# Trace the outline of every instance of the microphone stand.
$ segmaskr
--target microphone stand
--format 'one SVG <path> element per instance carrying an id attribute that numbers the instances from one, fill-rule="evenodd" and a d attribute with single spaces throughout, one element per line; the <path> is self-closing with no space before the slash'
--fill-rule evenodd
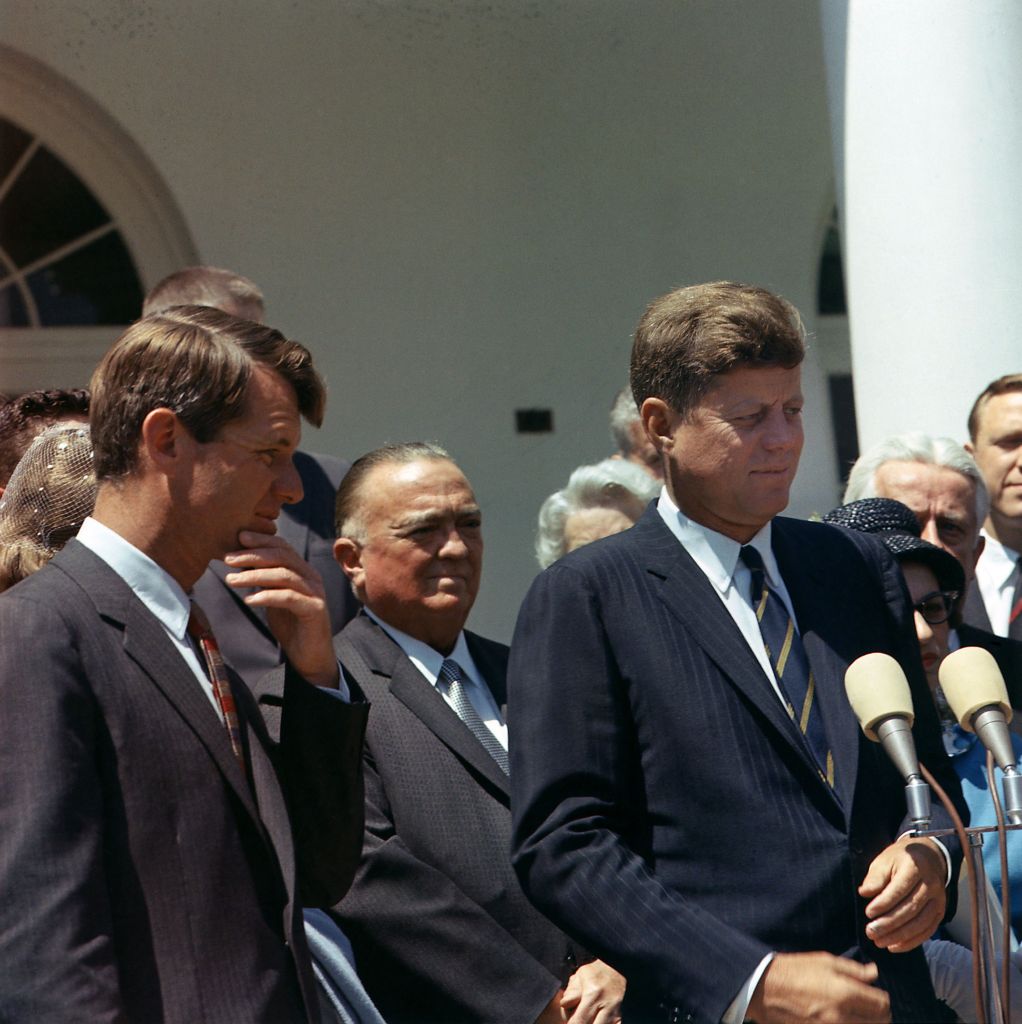
<path id="1" fill-rule="evenodd" d="M 914 829 L 913 836 L 939 838 L 953 834 L 958 835 L 968 867 L 972 908 L 973 981 L 978 1024 L 1009 1024 L 1010 992 L 1005 971 L 1003 990 L 998 983 L 994 936 L 987 903 L 987 879 L 982 853 L 984 833 L 1021 830 L 1022 824 L 1003 825 L 1003 816 L 997 826 L 965 827 L 953 804 L 943 789 L 925 766 L 920 762 L 920 771 L 954 822 L 954 829 Z M 1006 876 L 1002 880 L 1002 902 L 1009 898 Z M 996 808 L 1001 806 L 991 778 L 991 790 Z M 1001 952 L 1007 962 L 1011 950 L 1007 944 Z M 1010 921 L 1010 901 L 1005 919 Z"/>

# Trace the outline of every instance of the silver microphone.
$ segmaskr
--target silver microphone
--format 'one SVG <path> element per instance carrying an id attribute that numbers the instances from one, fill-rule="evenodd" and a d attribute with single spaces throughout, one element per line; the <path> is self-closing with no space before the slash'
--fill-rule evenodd
<path id="1" fill-rule="evenodd" d="M 964 647 L 948 655 L 941 664 L 938 671 L 941 688 L 962 728 L 975 733 L 990 752 L 1002 773 L 1005 813 L 1012 824 L 1022 824 L 1022 776 L 1019 772 L 1008 727 L 1012 714 L 1004 681 L 995 659 L 987 650 L 976 647 Z"/>
<path id="2" fill-rule="evenodd" d="M 908 682 L 899 663 L 887 653 L 875 652 L 858 657 L 846 670 L 845 686 L 848 699 L 866 737 L 881 744 L 906 783 L 906 800 L 909 816 L 917 832 L 929 829 L 932 815 L 930 789 L 922 777 L 911 731 L 914 720 L 914 710 Z"/>

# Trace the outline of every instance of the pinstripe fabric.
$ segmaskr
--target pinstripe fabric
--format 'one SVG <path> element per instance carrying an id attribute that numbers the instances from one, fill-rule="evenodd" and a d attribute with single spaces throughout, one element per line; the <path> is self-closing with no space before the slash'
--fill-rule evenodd
<path id="1" fill-rule="evenodd" d="M 821 525 L 774 520 L 773 545 L 800 626 L 836 762 L 836 790 L 827 786 L 754 655 L 716 593 L 652 508 L 632 530 L 578 550 L 538 577 L 523 605 L 513 642 L 509 673 L 515 864 L 527 893 L 552 920 L 628 977 L 625 1020 L 663 1019 L 667 1007 L 692 1020 L 715 1024 L 767 951 L 817 950 L 855 954 L 875 961 L 894 1000 L 896 1020 L 927 1020 L 937 1014 L 922 954 L 884 955 L 865 939 L 863 905 L 855 890 L 873 858 L 900 833 L 905 814 L 901 780 L 876 746 L 864 742 L 843 693 L 843 669 L 859 654 L 881 648 L 903 658 L 921 714 L 915 737 L 924 761 L 957 793 L 958 786 L 940 747 L 937 723 L 920 668 L 903 584 L 882 546 Z"/>
<path id="2" fill-rule="evenodd" d="M 0 974 L 0 1020 L 74 1024 L 86 1020 L 162 1021 L 166 1024 L 249 1024 L 253 1021 L 305 1022 L 316 994 L 302 929 L 292 828 L 301 836 L 312 819 L 338 819 L 355 839 L 350 810 L 330 799 L 320 776 L 340 790 L 358 762 L 344 757 L 348 717 L 365 714 L 290 678 L 285 709 L 291 737 L 273 750 L 252 697 L 239 682 L 236 693 L 240 726 L 248 733 L 253 783 L 249 786 L 212 705 L 156 619 L 114 572 L 82 546 L 73 541 L 48 566 L 0 597 L 0 744 L 5 754 L 0 793 Z M 351 853 L 336 845 L 329 851 L 334 873 L 302 874 L 302 885 L 335 901 L 350 878 Z M 307 722 L 326 731 L 332 741 L 314 757 L 299 746 Z M 294 786 L 287 804 L 275 768 L 275 759 Z M 302 850 L 300 863 L 316 863 L 314 851 Z"/>

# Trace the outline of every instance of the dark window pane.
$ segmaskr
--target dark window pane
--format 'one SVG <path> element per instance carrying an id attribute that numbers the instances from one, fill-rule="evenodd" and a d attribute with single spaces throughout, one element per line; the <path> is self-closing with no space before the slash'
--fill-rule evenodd
<path id="1" fill-rule="evenodd" d="M 119 235 L 113 231 L 57 262 L 31 274 L 27 280 L 44 326 L 128 324 L 139 317 L 143 298 L 141 287 L 132 260 Z"/>
<path id="2" fill-rule="evenodd" d="M 88 190 L 62 162 L 45 148 L 36 152 L 0 206 L 0 242 L 19 268 L 27 265 L 109 221 L 109 216 Z"/>
<path id="3" fill-rule="evenodd" d="M 10 285 L 0 290 L 0 327 L 18 327 L 29 326 L 28 313 L 22 296 L 16 285 Z"/>
<path id="4" fill-rule="evenodd" d="M 832 420 L 837 452 L 839 479 L 844 483 L 852 465 L 860 456 L 857 435 L 857 425 L 852 378 L 851 374 L 833 374 L 828 376 L 828 382 L 831 404 Z"/>
<path id="5" fill-rule="evenodd" d="M 820 315 L 841 315 L 847 313 L 840 234 L 835 222 L 828 228 L 824 242 L 819 271 L 817 306 Z"/>
<path id="6" fill-rule="evenodd" d="M 0 118 L 0 183 L 5 179 L 31 142 L 31 136 L 9 121 Z"/>

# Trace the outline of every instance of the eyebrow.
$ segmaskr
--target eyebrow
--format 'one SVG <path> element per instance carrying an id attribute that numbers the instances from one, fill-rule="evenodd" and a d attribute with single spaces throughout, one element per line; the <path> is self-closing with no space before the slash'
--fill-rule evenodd
<path id="1" fill-rule="evenodd" d="M 446 514 L 438 510 L 429 510 L 417 513 L 411 513 L 391 524 L 393 528 L 402 529 L 430 525 L 446 518 Z M 481 516 L 481 508 L 477 505 L 463 507 L 457 510 L 454 517 L 458 519 L 475 516 Z"/>

